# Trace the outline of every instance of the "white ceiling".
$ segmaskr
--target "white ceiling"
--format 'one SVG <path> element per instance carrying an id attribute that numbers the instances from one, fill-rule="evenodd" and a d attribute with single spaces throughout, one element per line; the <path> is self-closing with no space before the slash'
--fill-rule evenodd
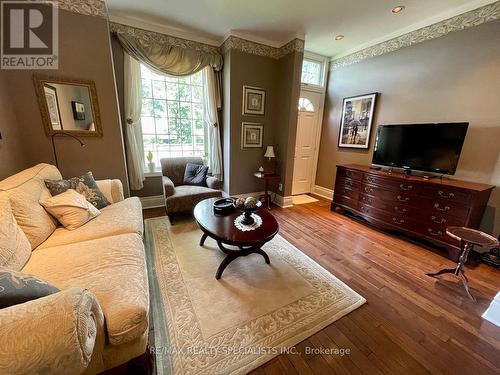
<path id="1" fill-rule="evenodd" d="M 416 29 L 496 1 L 494 0 L 301 0 L 106 0 L 111 20 L 156 31 L 163 31 L 175 36 L 183 37 L 219 46 L 229 34 L 279 47 L 295 37 L 306 37 L 306 50 L 327 56 L 339 57 Z M 396 15 L 391 13 L 391 9 L 398 5 L 404 5 L 407 9 Z M 346 35 L 342 41 L 335 41 L 334 36 L 338 34 Z"/>

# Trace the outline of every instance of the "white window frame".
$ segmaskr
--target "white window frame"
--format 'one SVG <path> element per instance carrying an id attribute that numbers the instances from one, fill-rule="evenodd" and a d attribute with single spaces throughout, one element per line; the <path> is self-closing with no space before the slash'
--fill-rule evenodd
<path id="1" fill-rule="evenodd" d="M 305 83 L 301 82 L 301 88 L 312 91 L 324 92 L 325 90 L 327 74 L 328 61 L 329 61 L 328 57 L 322 56 L 305 50 L 304 55 L 304 60 L 315 62 L 321 64 L 320 79 L 320 85 Z"/>

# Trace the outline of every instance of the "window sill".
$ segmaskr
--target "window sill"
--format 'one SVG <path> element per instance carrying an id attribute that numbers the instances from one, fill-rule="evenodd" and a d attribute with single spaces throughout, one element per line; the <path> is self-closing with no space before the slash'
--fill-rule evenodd
<path id="1" fill-rule="evenodd" d="M 162 176 L 162 174 L 161 170 L 156 171 L 152 172 L 148 170 L 145 170 L 144 172 L 144 176 L 147 177 L 157 177 Z"/>

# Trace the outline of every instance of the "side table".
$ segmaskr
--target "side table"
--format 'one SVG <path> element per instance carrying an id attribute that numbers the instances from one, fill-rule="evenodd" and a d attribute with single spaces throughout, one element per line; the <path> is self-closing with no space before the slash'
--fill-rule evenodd
<path id="1" fill-rule="evenodd" d="M 447 235 L 460 241 L 460 246 L 461 250 L 458 262 L 455 268 L 443 269 L 434 273 L 427 273 L 426 275 L 433 277 L 443 274 L 449 273 L 453 274 L 461 279 L 467 294 L 473 301 L 476 301 L 469 290 L 468 280 L 465 275 L 464 266 L 467 260 L 469 253 L 473 246 L 473 245 L 493 247 L 499 245 L 499 241 L 495 238 L 487 234 L 480 231 L 464 227 L 448 227 L 446 230 Z"/>
<path id="2" fill-rule="evenodd" d="M 271 204 L 271 196 L 269 193 L 269 182 L 272 181 L 278 181 L 282 178 L 279 174 L 273 173 L 259 172 L 255 172 L 254 176 L 260 179 L 264 180 L 265 184 L 264 194 L 259 197 L 264 200 L 264 204 L 267 204 L 267 208 L 271 210 L 270 202 Z"/>

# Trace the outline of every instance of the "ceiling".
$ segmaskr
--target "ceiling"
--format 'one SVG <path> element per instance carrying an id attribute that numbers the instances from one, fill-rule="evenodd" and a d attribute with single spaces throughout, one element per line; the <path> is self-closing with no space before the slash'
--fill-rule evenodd
<path id="1" fill-rule="evenodd" d="M 416 29 L 493 2 L 495 0 L 301 0 L 131 0 L 106 0 L 111 20 L 155 31 L 162 31 L 170 34 L 219 46 L 229 34 L 278 47 L 296 37 L 306 38 L 306 50 L 330 57 L 339 57 Z M 391 8 L 403 4 L 406 8 L 399 14 L 391 14 Z M 337 41 L 333 38 L 338 34 L 346 35 L 343 40 Z"/>

